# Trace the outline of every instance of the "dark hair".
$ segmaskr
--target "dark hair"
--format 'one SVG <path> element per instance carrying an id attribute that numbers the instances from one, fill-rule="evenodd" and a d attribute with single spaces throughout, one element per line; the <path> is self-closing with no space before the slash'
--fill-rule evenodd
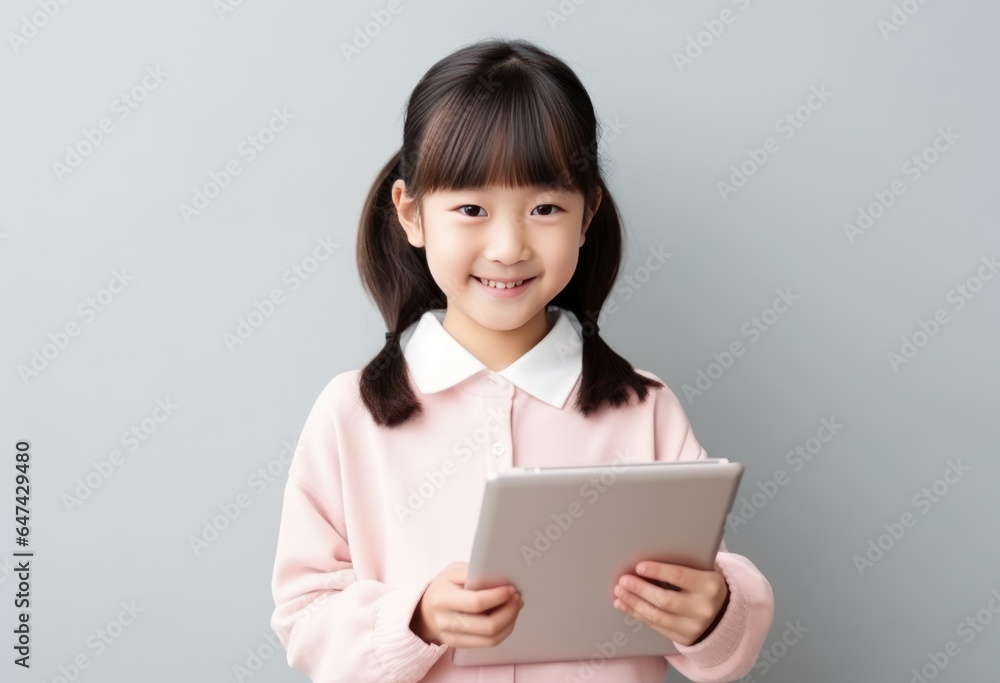
<path id="1" fill-rule="evenodd" d="M 591 100 L 577 76 L 563 61 L 527 41 L 490 39 L 465 46 L 434 64 L 416 85 L 406 104 L 402 148 L 381 169 L 364 203 L 357 243 L 357 261 L 362 284 L 381 312 L 389 330 L 400 333 L 429 309 L 446 307 L 446 298 L 429 271 L 424 249 L 411 246 L 399 221 L 390 191 L 395 179 L 404 179 L 407 193 L 418 202 L 429 192 L 494 186 L 559 186 L 581 192 L 591 208 L 599 186 L 603 198 L 592 219 L 571 281 L 550 303 L 573 312 L 583 326 L 582 375 L 576 408 L 588 416 L 605 406 L 619 406 L 630 402 L 632 390 L 644 401 L 649 387 L 659 387 L 663 384 L 639 373 L 599 337 L 595 328 L 598 315 L 614 284 L 622 257 L 622 226 L 616 205 L 602 179 L 596 153 L 599 127 Z M 398 336 L 387 338 L 384 347 L 360 372 L 360 396 L 378 425 L 395 426 L 423 411 L 408 382 L 405 362 Z"/>

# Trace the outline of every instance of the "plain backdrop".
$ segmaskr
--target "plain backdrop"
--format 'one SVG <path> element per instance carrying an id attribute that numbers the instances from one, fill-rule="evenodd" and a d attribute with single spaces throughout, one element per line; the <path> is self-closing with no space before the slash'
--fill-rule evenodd
<path id="1" fill-rule="evenodd" d="M 403 106 L 415 83 L 434 62 L 468 42 L 494 36 L 532 39 L 568 62 L 588 88 L 604 129 L 600 150 L 606 178 L 625 220 L 627 257 L 602 321 L 602 336 L 635 366 L 655 372 L 678 394 L 708 455 L 741 460 L 747 468 L 725 538 L 730 550 L 748 556 L 771 582 L 776 600 L 775 620 L 752 680 L 769 682 L 912 681 L 980 681 L 995 673 L 1000 614 L 996 437 L 1000 294 L 997 221 L 998 7 L 988 2 L 847 1 L 503 2 L 387 2 L 13 2 L 0 11 L 0 248 L 2 509 L 7 511 L 2 569 L 2 680 L 43 682 L 230 681 L 246 666 L 250 681 L 304 681 L 268 643 L 271 574 L 288 454 L 320 389 L 337 373 L 362 366 L 383 345 L 384 322 L 360 286 L 354 259 L 357 219 L 374 174 L 400 146 Z M 15 448 L 18 440 L 30 441 L 31 670 L 14 666 Z"/>

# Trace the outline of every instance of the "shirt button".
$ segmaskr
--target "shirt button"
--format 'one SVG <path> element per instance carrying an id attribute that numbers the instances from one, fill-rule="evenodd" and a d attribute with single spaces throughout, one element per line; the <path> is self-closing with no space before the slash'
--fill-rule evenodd
<path id="1" fill-rule="evenodd" d="M 505 446 L 503 442 L 499 441 L 492 444 L 492 452 L 498 457 L 504 454 L 505 450 Z"/>

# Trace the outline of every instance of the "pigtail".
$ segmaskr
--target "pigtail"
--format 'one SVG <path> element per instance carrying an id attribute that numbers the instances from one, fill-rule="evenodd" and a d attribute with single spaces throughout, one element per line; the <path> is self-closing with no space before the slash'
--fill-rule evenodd
<path id="1" fill-rule="evenodd" d="M 393 426 L 404 422 L 411 417 L 422 413 L 422 407 L 415 395 L 408 381 L 406 365 L 399 339 L 398 333 L 387 334 L 385 344 L 379 352 L 362 370 L 359 380 L 359 387 L 362 400 L 372 415 L 375 422 L 383 426 Z"/>
<path id="2" fill-rule="evenodd" d="M 378 425 L 394 426 L 422 413 L 422 408 L 410 384 L 399 336 L 411 323 L 418 320 L 424 311 L 443 304 L 445 298 L 431 276 L 423 252 L 408 243 L 392 202 L 391 188 L 396 179 L 405 176 L 406 168 L 402 149 L 380 170 L 364 204 L 359 232 L 356 257 L 362 284 L 381 311 L 388 328 L 382 349 L 361 371 L 359 379 L 360 396 Z"/>
<path id="3" fill-rule="evenodd" d="M 645 400 L 650 387 L 662 387 L 662 383 L 638 373 L 626 359 L 614 351 L 599 334 L 598 315 L 612 288 L 619 272 L 620 258 L 622 247 L 622 232 L 620 215 L 612 195 L 602 179 L 597 179 L 602 197 L 587 233 L 574 276 L 563 291 L 553 300 L 554 304 L 574 312 L 582 325 L 582 376 L 575 407 L 589 417 L 605 407 L 616 407 L 629 404 L 635 393 L 641 402 Z"/>
<path id="4" fill-rule="evenodd" d="M 662 387 L 662 383 L 638 373 L 628 361 L 613 350 L 599 335 L 595 324 L 595 329 L 589 336 L 584 332 L 581 387 L 574 407 L 588 417 L 607 407 L 617 407 L 630 404 L 633 398 L 633 394 L 637 395 L 640 403 L 646 400 L 650 387 Z"/>

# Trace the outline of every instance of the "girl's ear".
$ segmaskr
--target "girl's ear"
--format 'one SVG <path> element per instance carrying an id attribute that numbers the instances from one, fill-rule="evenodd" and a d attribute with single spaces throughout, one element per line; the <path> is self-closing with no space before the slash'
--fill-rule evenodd
<path id="1" fill-rule="evenodd" d="M 424 246 L 424 238 L 422 228 L 420 224 L 419 209 L 415 200 L 405 191 L 405 181 L 397 178 L 392 187 L 392 199 L 397 211 L 399 221 L 407 235 L 409 243 L 413 246 L 419 248 Z"/>
<path id="2" fill-rule="evenodd" d="M 595 199 L 592 207 L 588 207 L 585 218 L 585 220 L 581 234 L 580 246 L 582 247 L 585 241 L 585 236 L 586 232 L 589 227 L 591 222 L 599 207 L 602 197 L 602 191 L 599 186 L 596 188 Z"/>

